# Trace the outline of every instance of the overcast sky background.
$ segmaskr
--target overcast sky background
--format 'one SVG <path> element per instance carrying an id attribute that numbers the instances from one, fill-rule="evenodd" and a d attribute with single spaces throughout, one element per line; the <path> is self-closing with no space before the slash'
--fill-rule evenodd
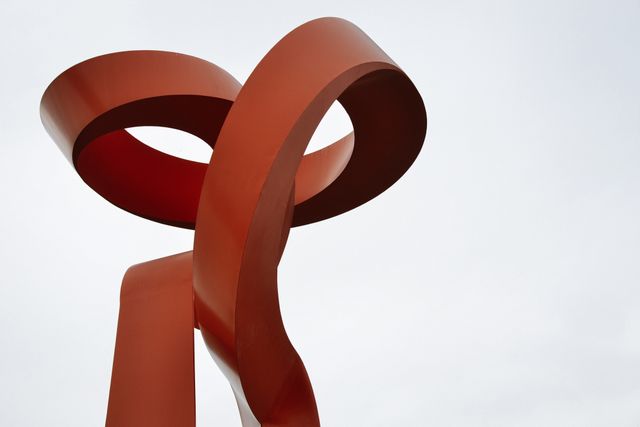
<path id="1" fill-rule="evenodd" d="M 278 2 L 207 1 L 1 1 L 0 6 L 0 201 L 0 426 L 97 426 L 104 425 L 118 309 L 119 284 L 128 265 L 191 249 L 192 232 L 152 223 L 111 206 L 81 181 L 43 129 L 38 112 L 40 97 L 51 80 L 71 65 L 97 55 L 120 50 L 157 49 L 193 54 L 220 65 L 243 82 L 264 54 L 287 32 L 307 20 L 328 15 L 344 17 L 359 25 L 409 74 L 425 100 L 429 121 L 426 144 L 416 163 L 396 185 L 373 201 L 340 217 L 293 230 L 280 269 L 280 293 L 285 325 L 311 376 L 323 425 L 332 426 L 640 427 L 640 1 L 631 1 L 300 1 Z M 241 426 L 232 392 L 196 335 L 197 407 L 199 426 Z M 328 136 L 345 129 L 340 119 L 322 125 Z"/>

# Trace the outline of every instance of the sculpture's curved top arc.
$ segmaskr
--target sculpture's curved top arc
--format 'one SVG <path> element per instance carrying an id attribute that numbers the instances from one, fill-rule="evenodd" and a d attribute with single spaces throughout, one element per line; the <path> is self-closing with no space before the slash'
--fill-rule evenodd
<path id="1" fill-rule="evenodd" d="M 79 63 L 67 69 L 51 82 L 43 94 L 40 111 L 44 126 L 66 157 L 75 165 L 79 153 L 89 141 L 77 139 L 88 125 L 98 117 L 114 109 L 130 103 L 147 99 L 179 95 L 204 96 L 233 102 L 241 87 L 240 83 L 223 69 L 212 63 L 193 56 L 165 51 L 139 50 L 112 53 L 98 56 Z"/>

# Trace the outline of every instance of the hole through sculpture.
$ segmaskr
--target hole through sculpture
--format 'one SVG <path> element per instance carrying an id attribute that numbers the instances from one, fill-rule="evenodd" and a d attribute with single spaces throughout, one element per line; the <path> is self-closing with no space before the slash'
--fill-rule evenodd
<path id="1" fill-rule="evenodd" d="M 41 118 L 46 129 L 86 183 L 117 207 L 154 221 L 195 230 L 194 250 L 130 267 L 123 280 L 106 426 L 195 426 L 193 327 L 199 328 L 214 359 L 229 380 L 238 403 L 243 426 L 319 426 L 319 419 L 311 384 L 303 364 L 286 335 L 280 314 L 277 289 L 277 269 L 290 228 L 319 221 L 349 211 L 382 193 L 404 174 L 420 151 L 426 133 L 426 114 L 420 95 L 406 74 L 356 26 L 339 18 L 321 18 L 302 25 L 284 37 L 262 59 L 243 86 L 220 67 L 198 58 L 169 52 L 151 51 L 119 52 L 89 59 L 61 73 L 46 90 L 41 101 Z M 124 129 L 142 126 L 163 126 L 187 132 L 205 141 L 214 151 L 209 165 L 175 157 L 143 144 Z M 322 149 L 305 155 L 305 148 L 326 111 L 336 99 L 348 114 L 355 131 Z"/>
<path id="2" fill-rule="evenodd" d="M 151 126 L 138 126 L 140 127 L 127 128 L 126 131 L 139 141 L 157 150 L 169 155 L 187 160 L 203 163 L 208 163 L 212 153 L 212 149 L 203 141 L 190 133 L 171 128 Z"/>

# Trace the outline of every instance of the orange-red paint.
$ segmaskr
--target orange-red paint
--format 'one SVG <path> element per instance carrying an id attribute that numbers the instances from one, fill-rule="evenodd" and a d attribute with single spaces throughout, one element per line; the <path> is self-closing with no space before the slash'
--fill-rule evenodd
<path id="1" fill-rule="evenodd" d="M 273 47 L 257 66 L 243 87 L 220 67 L 200 59 L 171 52 L 147 51 L 120 52 L 93 58 L 68 69 L 52 82 L 42 98 L 41 113 L 44 126 L 87 184 L 109 201 L 127 211 L 158 222 L 195 229 L 194 251 L 133 266 L 124 277 L 107 421 L 107 426 L 195 426 L 195 402 L 193 370 L 193 326 L 199 327 L 210 352 L 231 383 L 239 407 L 243 426 L 319 426 L 319 419 L 312 388 L 303 363 L 290 342 L 282 324 L 277 293 L 277 268 L 291 227 L 312 223 L 346 212 L 370 200 L 391 186 L 411 165 L 421 148 L 426 130 L 426 116 L 421 97 L 407 75 L 355 25 L 337 18 L 322 18 L 296 28 Z M 209 165 L 169 156 L 141 143 L 123 129 L 136 126 L 163 126 L 179 129 L 200 137 L 214 149 Z M 338 100 L 350 116 L 355 131 L 322 150 L 303 155 L 313 132 L 331 104 Z"/>

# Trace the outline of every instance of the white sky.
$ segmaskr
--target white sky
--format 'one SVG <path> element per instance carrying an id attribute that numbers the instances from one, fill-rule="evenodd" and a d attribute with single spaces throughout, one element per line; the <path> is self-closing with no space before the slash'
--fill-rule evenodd
<path id="1" fill-rule="evenodd" d="M 49 82 L 67 67 L 92 56 L 120 50 L 161 49 L 191 54 L 215 62 L 243 82 L 263 55 L 282 35 L 309 19 L 329 15 L 350 19 L 370 35 L 411 77 L 424 97 L 430 119 L 426 145 L 412 169 L 390 190 L 354 212 L 292 231 L 280 272 L 281 302 L 286 326 L 310 373 L 324 426 L 337 426 L 638 427 L 640 423 L 640 70 L 640 1 L 607 1 L 315 1 L 263 2 L 165 1 L 41 2 L 4 0 L 0 4 L 0 135 L 0 282 L 0 426 L 98 426 L 104 424 L 122 275 L 129 265 L 190 249 L 193 233 L 141 220 L 108 204 L 82 182 L 44 131 L 38 117 L 39 98 Z M 198 425 L 240 426 L 230 389 L 196 335 Z M 344 123 L 325 125 L 330 134 Z"/>

